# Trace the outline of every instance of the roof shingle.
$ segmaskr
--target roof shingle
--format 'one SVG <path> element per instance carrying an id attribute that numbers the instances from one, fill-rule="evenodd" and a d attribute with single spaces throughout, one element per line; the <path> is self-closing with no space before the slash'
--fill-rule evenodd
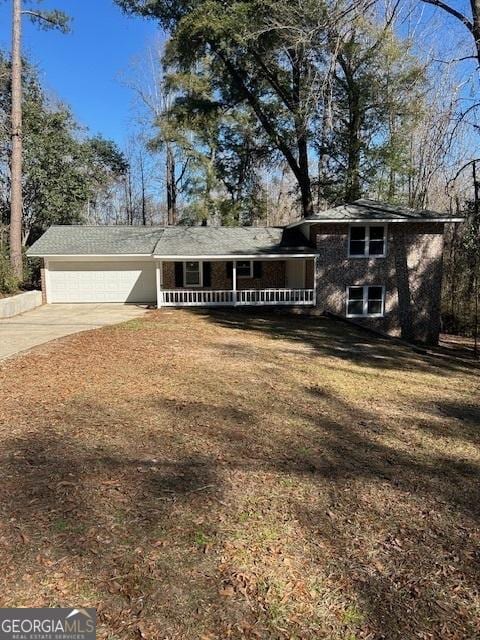
<path id="1" fill-rule="evenodd" d="M 192 257 L 198 256 L 272 254 L 311 253 L 312 249 L 308 246 L 305 238 L 303 246 L 293 243 L 284 242 L 284 230 L 280 228 L 265 227 L 185 227 L 167 227 L 155 247 L 154 255 L 161 257 L 187 256 Z"/>
<path id="2" fill-rule="evenodd" d="M 76 226 L 53 226 L 26 252 L 29 256 L 150 255 L 166 258 L 180 256 L 188 257 L 203 256 L 270 254 L 307 254 L 313 251 L 303 236 L 272 227 L 143 227 L 121 226 Z"/>
<path id="3" fill-rule="evenodd" d="M 368 199 L 359 199 L 352 203 L 345 204 L 322 211 L 320 211 L 306 220 L 311 221 L 332 221 L 377 220 L 385 220 L 410 222 L 443 220 L 453 218 L 450 215 L 429 210 L 415 210 L 410 208 L 397 205 L 393 205 Z M 305 221 L 303 219 L 292 224 L 297 225 Z M 462 217 L 455 215 L 455 219 Z"/>
<path id="4" fill-rule="evenodd" d="M 27 252 L 28 256 L 73 255 L 151 255 L 155 246 L 163 232 L 163 227 L 101 226 L 65 225 L 63 226 L 52 226 L 33 244 Z"/>

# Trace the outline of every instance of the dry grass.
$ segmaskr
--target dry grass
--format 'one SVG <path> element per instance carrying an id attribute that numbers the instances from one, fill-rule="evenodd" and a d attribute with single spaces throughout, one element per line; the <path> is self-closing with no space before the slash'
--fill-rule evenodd
<path id="1" fill-rule="evenodd" d="M 162 311 L 120 326 L 72 336 L 0 365 L 0 477 L 2 492 L 0 519 L 0 606 L 96 606 L 99 618 L 99 639 L 175 639 L 280 638 L 344 640 L 471 639 L 479 637 L 479 517 L 480 421 L 478 368 L 452 358 L 430 358 L 326 320 L 270 315 Z"/>

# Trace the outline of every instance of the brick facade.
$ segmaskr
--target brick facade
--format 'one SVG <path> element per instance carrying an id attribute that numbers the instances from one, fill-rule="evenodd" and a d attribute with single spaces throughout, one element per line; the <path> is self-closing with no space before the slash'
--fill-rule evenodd
<path id="1" fill-rule="evenodd" d="M 348 258 L 348 224 L 315 224 L 310 227 L 311 239 L 318 251 L 317 266 L 317 305 L 321 311 L 328 311 L 340 315 L 346 316 L 346 287 L 354 285 L 385 285 L 385 312 L 383 318 L 355 318 L 358 322 L 371 328 L 409 339 L 430 343 L 437 343 L 440 326 L 440 302 L 442 277 L 443 223 L 393 223 L 387 226 L 386 256 L 373 258 Z"/>
<path id="2" fill-rule="evenodd" d="M 248 289 L 279 288 L 284 288 L 286 280 L 286 272 L 285 261 L 270 260 L 262 262 L 262 278 L 237 278 L 237 290 Z M 195 290 L 232 290 L 232 279 L 228 277 L 227 270 L 227 263 L 222 261 L 211 261 L 211 287 L 196 287 Z M 175 289 L 175 283 L 174 262 L 163 262 L 163 289 Z"/>
<path id="3" fill-rule="evenodd" d="M 349 223 L 330 224 L 326 223 L 311 224 L 310 229 L 310 240 L 317 252 L 317 309 L 322 312 L 328 311 L 346 317 L 347 287 L 357 285 L 377 285 L 385 287 L 385 305 L 383 317 L 356 317 L 355 321 L 367 327 L 407 339 L 434 344 L 438 341 L 440 326 L 440 303 L 442 278 L 443 224 L 423 222 L 405 223 L 390 223 L 386 228 L 386 257 L 348 257 Z M 283 288 L 287 286 L 285 260 L 263 260 L 261 278 L 238 278 L 237 289 Z M 227 263 L 223 261 L 211 261 L 211 286 L 202 288 L 213 290 L 232 290 L 232 279 L 228 277 Z M 175 289 L 175 271 L 174 262 L 163 262 L 163 289 Z M 314 261 L 310 257 L 306 260 L 305 277 L 305 288 L 314 288 Z"/>

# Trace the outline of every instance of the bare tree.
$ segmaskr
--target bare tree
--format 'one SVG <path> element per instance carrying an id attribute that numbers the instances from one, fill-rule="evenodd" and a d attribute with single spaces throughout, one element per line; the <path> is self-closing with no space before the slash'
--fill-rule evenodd
<path id="1" fill-rule="evenodd" d="M 468 17 L 465 13 L 453 6 L 441 0 L 420 0 L 423 2 L 438 8 L 455 18 L 467 28 L 473 38 L 476 54 L 475 56 L 467 56 L 463 59 L 473 58 L 476 57 L 480 65 L 480 0 L 469 0 L 472 16 Z"/>
<path id="2" fill-rule="evenodd" d="M 150 142 L 145 140 L 145 145 L 157 152 L 162 152 L 165 170 L 163 179 L 166 193 L 167 209 L 167 221 L 169 225 L 176 225 L 178 216 L 178 198 L 187 170 L 187 161 L 183 160 L 179 161 L 179 154 L 175 144 L 161 125 L 164 114 L 168 112 L 172 105 L 173 97 L 171 92 L 167 88 L 164 78 L 162 64 L 163 44 L 159 43 L 148 49 L 146 56 L 137 62 L 135 67 L 140 66 L 143 72 L 138 73 L 138 69 L 125 80 L 126 84 L 134 91 L 138 98 L 142 111 L 141 125 L 143 129 L 148 128 L 152 129 Z M 147 112 L 147 118 L 145 118 L 145 108 Z"/>

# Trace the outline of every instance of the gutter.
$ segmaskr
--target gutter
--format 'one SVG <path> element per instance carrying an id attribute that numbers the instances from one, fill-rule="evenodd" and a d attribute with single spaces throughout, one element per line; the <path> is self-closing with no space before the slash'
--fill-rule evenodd
<path id="1" fill-rule="evenodd" d="M 287 229 L 293 228 L 305 224 L 316 224 L 314 223 L 329 224 L 370 224 L 411 223 L 458 223 L 463 222 L 466 218 L 427 218 L 423 219 L 415 218 L 404 218 L 400 219 L 384 218 L 363 218 L 347 219 L 343 218 L 335 219 L 307 218 L 292 223 L 285 227 Z"/>
<path id="2" fill-rule="evenodd" d="M 206 255 L 202 254 L 198 255 L 168 255 L 154 254 L 152 258 L 166 261 L 199 260 L 209 261 L 220 260 L 240 260 L 261 258 L 263 260 L 274 259 L 303 258 L 314 258 L 318 254 L 312 253 L 304 253 L 300 254 L 244 254 Z"/>

